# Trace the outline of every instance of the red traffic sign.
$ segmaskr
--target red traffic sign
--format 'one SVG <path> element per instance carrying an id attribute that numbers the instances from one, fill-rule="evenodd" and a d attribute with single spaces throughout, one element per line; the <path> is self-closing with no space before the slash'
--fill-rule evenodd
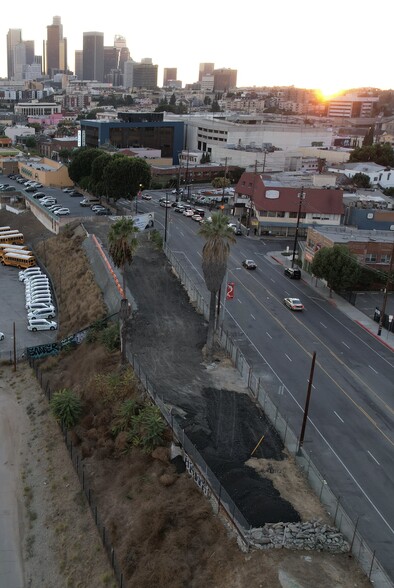
<path id="1" fill-rule="evenodd" d="M 231 282 L 227 283 L 226 295 L 226 299 L 229 300 L 230 300 L 234 298 L 234 282 Z"/>

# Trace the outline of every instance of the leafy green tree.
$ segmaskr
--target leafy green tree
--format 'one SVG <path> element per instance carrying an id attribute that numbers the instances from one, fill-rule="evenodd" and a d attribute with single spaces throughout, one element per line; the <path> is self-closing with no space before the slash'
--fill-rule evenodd
<path id="1" fill-rule="evenodd" d="M 212 103 L 211 107 L 211 111 L 214 112 L 221 112 L 221 109 L 217 100 L 214 100 Z"/>
<path id="2" fill-rule="evenodd" d="M 107 195 L 108 192 L 105 175 L 105 170 L 107 166 L 111 164 L 112 160 L 112 156 L 104 152 L 100 152 L 100 155 L 92 162 L 89 189 L 93 194 L 98 196 Z"/>
<path id="3" fill-rule="evenodd" d="M 174 92 L 171 96 L 169 103 L 171 106 L 175 106 L 176 104 L 176 97 Z"/>
<path id="4" fill-rule="evenodd" d="M 71 390 L 65 388 L 55 392 L 50 401 L 50 408 L 57 421 L 63 426 L 69 429 L 77 424 L 82 414 L 82 403 L 79 397 Z"/>
<path id="5" fill-rule="evenodd" d="M 394 167 L 394 152 L 392 146 L 388 143 L 380 144 L 382 143 L 376 143 L 372 145 L 360 147 L 351 152 L 349 160 L 351 162 L 373 162 L 379 165 L 385 166 Z"/>
<path id="6" fill-rule="evenodd" d="M 206 106 L 210 106 L 212 102 L 211 98 L 207 95 L 204 98 L 204 105 Z"/>
<path id="7" fill-rule="evenodd" d="M 81 180 L 86 177 L 90 177 L 91 173 L 92 164 L 95 159 L 101 156 L 102 151 L 94 148 L 81 148 L 76 151 L 73 151 L 72 160 L 69 166 L 68 171 L 70 177 L 74 183 L 81 185 Z"/>
<path id="8" fill-rule="evenodd" d="M 121 154 L 115 154 L 110 161 L 105 167 L 103 173 L 103 180 L 107 188 L 107 195 L 116 200 L 120 198 L 131 198 L 136 197 L 141 185 L 146 186 L 150 186 L 151 176 L 150 165 L 140 158 L 134 157 L 131 158 Z"/>
<path id="9" fill-rule="evenodd" d="M 224 188 L 229 187 L 231 183 L 229 179 L 223 175 L 224 176 L 219 176 L 215 177 L 212 181 L 212 186 L 215 188 Z"/>
<path id="10" fill-rule="evenodd" d="M 232 228 L 228 226 L 229 218 L 221 213 L 213 213 L 211 222 L 204 223 L 200 228 L 199 233 L 206 241 L 203 247 L 202 256 L 202 266 L 204 278 L 207 288 L 210 292 L 210 297 L 209 318 L 207 340 L 207 356 L 211 359 L 214 348 L 214 339 L 216 324 L 216 303 L 217 295 L 220 289 L 227 270 L 227 262 L 230 250 L 230 244 L 235 243 L 236 239 Z"/>
<path id="11" fill-rule="evenodd" d="M 317 252 L 314 257 L 311 268 L 312 273 L 319 278 L 325 279 L 330 289 L 330 298 L 332 295 L 332 291 L 347 290 L 352 288 L 357 282 L 360 276 L 360 267 L 355 256 L 350 252 L 346 246 L 340 245 L 335 245 L 332 247 L 324 247 Z"/>
<path id="12" fill-rule="evenodd" d="M 34 149 L 36 147 L 37 143 L 36 139 L 33 137 L 27 137 L 25 141 L 25 143 L 26 147 L 30 149 Z"/>
<path id="13" fill-rule="evenodd" d="M 352 178 L 352 182 L 354 186 L 361 188 L 368 188 L 370 185 L 370 180 L 368 175 L 361 173 L 356 173 Z"/>

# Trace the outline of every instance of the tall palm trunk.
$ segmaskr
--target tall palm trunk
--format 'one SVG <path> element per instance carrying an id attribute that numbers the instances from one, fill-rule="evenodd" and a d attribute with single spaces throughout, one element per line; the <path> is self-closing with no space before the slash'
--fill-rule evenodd
<path id="1" fill-rule="evenodd" d="M 213 355 L 214 347 L 215 326 L 216 320 L 216 302 L 217 292 L 211 290 L 210 294 L 209 317 L 207 338 L 206 351 L 207 359 L 211 360 Z"/>

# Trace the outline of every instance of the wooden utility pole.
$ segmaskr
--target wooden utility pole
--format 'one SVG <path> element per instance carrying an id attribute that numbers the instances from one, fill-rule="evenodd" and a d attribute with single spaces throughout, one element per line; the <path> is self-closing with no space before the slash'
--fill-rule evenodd
<path id="1" fill-rule="evenodd" d="M 308 415 L 310 398 L 311 394 L 313 379 L 314 369 L 316 356 L 316 352 L 313 352 L 312 362 L 311 367 L 306 399 L 303 419 L 299 443 L 299 450 L 303 444 L 306 426 Z"/>
<path id="2" fill-rule="evenodd" d="M 298 236 L 300 220 L 301 214 L 302 202 L 305 197 L 304 189 L 302 185 L 301 190 L 302 191 L 298 194 L 299 202 L 297 220 L 293 250 L 291 266 L 292 269 L 294 267 L 295 257 L 297 245 Z"/>
<path id="3" fill-rule="evenodd" d="M 387 279 L 384 291 L 383 305 L 380 313 L 379 324 L 377 335 L 381 336 L 386 307 L 389 288 L 391 280 L 394 261 L 394 241 L 392 247 L 389 269 L 388 272 Z"/>

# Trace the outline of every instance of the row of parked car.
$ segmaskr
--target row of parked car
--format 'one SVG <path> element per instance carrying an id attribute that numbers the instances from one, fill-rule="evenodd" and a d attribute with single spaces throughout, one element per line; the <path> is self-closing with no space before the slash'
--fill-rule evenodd
<path id="1" fill-rule="evenodd" d="M 56 311 L 52 296 L 52 292 L 49 279 L 45 273 L 43 273 L 39 267 L 32 267 L 19 271 L 19 281 L 23 282 L 25 286 L 25 291 L 26 305 L 28 324 L 27 328 L 31 331 L 46 330 L 57 330 L 57 323 L 52 320 L 56 315 Z"/>

